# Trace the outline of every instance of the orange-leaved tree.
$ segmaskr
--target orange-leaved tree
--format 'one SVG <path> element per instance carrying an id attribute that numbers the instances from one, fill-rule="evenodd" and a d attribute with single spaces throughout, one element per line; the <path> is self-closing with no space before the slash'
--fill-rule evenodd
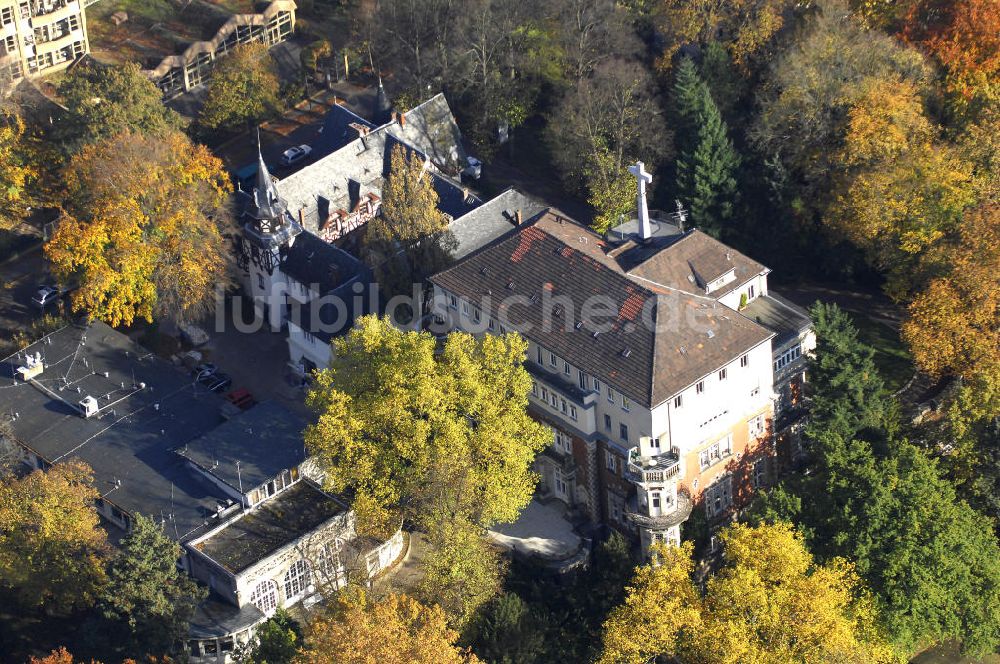
<path id="1" fill-rule="evenodd" d="M 333 664 L 343 662 L 358 664 L 476 664 L 481 660 L 455 645 L 458 633 L 448 627 L 446 615 L 440 607 L 424 605 L 406 595 L 391 594 L 380 600 L 374 600 L 359 591 L 338 597 L 336 604 L 327 615 L 317 618 L 310 625 L 300 659 L 305 664 Z"/>
<path id="2" fill-rule="evenodd" d="M 165 315 L 180 320 L 196 319 L 209 311 L 216 286 L 228 280 L 228 251 L 224 235 L 230 217 L 226 205 L 231 187 L 219 159 L 177 131 L 158 136 L 124 133 L 84 147 L 66 167 L 66 212 L 46 250 L 58 279 L 80 285 L 72 300 L 73 310 L 84 311 L 113 325 L 130 324 L 137 319 L 152 321 L 154 315 Z"/>

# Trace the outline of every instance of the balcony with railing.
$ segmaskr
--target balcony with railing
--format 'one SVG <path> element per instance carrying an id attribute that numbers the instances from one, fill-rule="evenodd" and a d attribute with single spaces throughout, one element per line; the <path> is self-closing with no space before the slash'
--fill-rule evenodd
<path id="1" fill-rule="evenodd" d="M 652 530 L 666 530 L 682 523 L 687 520 L 691 513 L 693 505 L 690 495 L 685 490 L 678 490 L 676 500 L 674 504 L 661 511 L 661 514 L 654 516 L 647 514 L 638 507 L 637 500 L 634 495 L 626 505 L 625 511 L 627 518 L 641 528 Z"/>
<path id="2" fill-rule="evenodd" d="M 35 27 L 64 19 L 81 12 L 80 5 L 76 0 L 38 0 L 31 3 L 31 25 Z"/>
<path id="3" fill-rule="evenodd" d="M 636 483 L 654 483 L 665 482 L 678 476 L 680 472 L 680 461 L 677 455 L 669 452 L 645 457 L 641 456 L 638 447 L 633 447 L 628 452 L 627 478 Z"/>

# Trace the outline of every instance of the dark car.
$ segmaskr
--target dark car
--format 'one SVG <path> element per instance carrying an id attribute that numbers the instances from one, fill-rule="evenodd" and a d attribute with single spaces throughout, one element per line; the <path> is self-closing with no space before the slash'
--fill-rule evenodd
<path id="1" fill-rule="evenodd" d="M 201 363 L 192 370 L 191 374 L 198 378 L 207 377 L 216 374 L 218 371 L 218 367 L 212 363 Z"/>
<path id="2" fill-rule="evenodd" d="M 66 293 L 66 290 L 54 285 L 40 285 L 36 294 L 32 299 L 32 304 L 40 309 L 45 309 Z"/>
<path id="3" fill-rule="evenodd" d="M 232 384 L 232 380 L 227 374 L 220 372 L 201 375 L 197 378 L 197 382 L 213 392 L 221 392 L 230 388 Z"/>

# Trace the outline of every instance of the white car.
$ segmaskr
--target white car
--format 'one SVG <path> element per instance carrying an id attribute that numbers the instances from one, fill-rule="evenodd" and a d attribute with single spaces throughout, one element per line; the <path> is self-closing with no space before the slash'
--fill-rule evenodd
<path id="1" fill-rule="evenodd" d="M 63 294 L 63 290 L 56 286 L 50 285 L 42 285 L 36 294 L 32 299 L 32 303 L 40 309 L 44 309 L 53 303 Z"/>
<path id="2" fill-rule="evenodd" d="M 469 156 L 465 159 L 467 160 L 467 165 L 465 169 L 463 169 L 463 174 L 469 178 L 477 180 L 481 177 L 482 169 L 482 162 L 474 157 Z"/>
<path id="3" fill-rule="evenodd" d="M 300 161 L 306 157 L 312 152 L 312 148 L 308 145 L 303 144 L 295 147 L 290 148 L 282 153 L 282 163 L 286 165 L 291 165 Z"/>

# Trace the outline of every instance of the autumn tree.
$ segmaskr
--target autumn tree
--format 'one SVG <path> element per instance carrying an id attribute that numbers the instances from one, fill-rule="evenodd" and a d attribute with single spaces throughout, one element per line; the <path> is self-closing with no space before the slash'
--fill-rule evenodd
<path id="1" fill-rule="evenodd" d="M 737 524 L 721 532 L 725 565 L 708 580 L 702 597 L 692 582 L 691 544 L 673 548 L 656 545 L 653 563 L 639 568 L 627 590 L 625 603 L 613 611 L 605 626 L 603 662 L 645 662 L 656 656 L 673 656 L 692 664 L 735 664 L 739 662 L 781 663 L 830 661 L 866 663 L 899 661 L 878 633 L 872 600 L 849 565 L 837 560 L 828 565 L 816 564 L 801 538 L 786 524 L 752 527 Z"/>
<path id="2" fill-rule="evenodd" d="M 30 186 L 37 176 L 37 170 L 32 164 L 28 156 L 29 151 L 24 123 L 18 115 L 5 115 L 0 112 L 0 230 L 8 230 L 20 224 L 32 199 Z"/>
<path id="3" fill-rule="evenodd" d="M 822 0 L 800 29 L 793 41 L 773 58 L 764 74 L 757 94 L 760 110 L 748 133 L 752 144 L 765 159 L 774 160 L 788 175 L 802 204 L 810 208 L 827 198 L 816 193 L 829 189 L 829 174 L 838 170 L 837 149 L 845 132 L 849 109 L 864 91 L 862 84 L 877 81 L 910 83 L 916 91 L 924 92 L 931 77 L 930 70 L 919 53 L 880 33 L 866 30 L 854 21 L 844 3 L 838 0 Z"/>
<path id="4" fill-rule="evenodd" d="M 436 606 L 427 606 L 405 595 L 390 594 L 382 600 L 374 599 L 359 592 L 352 594 L 339 596 L 334 607 L 326 614 L 312 621 L 307 632 L 305 646 L 299 658 L 304 664 L 332 664 L 342 662 L 361 664 L 473 664 L 479 661 L 475 656 L 455 646 L 459 634 L 448 627 L 444 611 Z"/>
<path id="5" fill-rule="evenodd" d="M 468 617 L 467 607 L 487 598 L 485 591 L 494 586 L 500 570 L 483 571 L 495 562 L 495 555 L 480 545 L 486 527 L 515 520 L 532 495 L 537 476 L 529 469 L 535 456 L 551 438 L 543 426 L 528 417 L 526 410 L 530 379 L 522 364 L 527 344 L 517 335 L 487 336 L 479 340 L 465 333 L 451 334 L 438 354 L 435 339 L 427 333 L 402 332 L 385 319 L 362 317 L 347 336 L 335 342 L 331 368 L 318 372 L 307 402 L 318 414 L 318 422 L 305 431 L 306 446 L 325 472 L 326 487 L 339 493 L 351 493 L 360 532 L 385 537 L 395 531 L 403 517 L 425 530 L 438 551 L 428 560 L 427 569 L 455 585 L 435 589 L 459 624 Z"/>
<path id="6" fill-rule="evenodd" d="M 285 609 L 278 609 L 273 616 L 266 621 L 258 628 L 254 637 L 243 652 L 238 653 L 237 660 L 241 664 L 291 664 L 295 661 L 302 643 L 302 630 L 300 626 Z"/>
<path id="7" fill-rule="evenodd" d="M 969 105 L 996 104 L 1000 101 L 1000 8 L 994 0 L 921 0 L 911 3 L 903 21 L 902 34 L 907 41 L 921 46 L 938 59 L 947 70 L 946 86 L 959 110 L 966 110 Z"/>
<path id="8" fill-rule="evenodd" d="M 570 91 L 557 105 L 547 125 L 546 139 L 564 182 L 572 188 L 586 192 L 590 201 L 598 205 L 598 228 L 603 231 L 620 223 L 619 215 L 634 208 L 634 188 L 627 184 L 627 166 L 641 159 L 653 173 L 657 164 L 670 155 L 670 133 L 661 116 L 652 79 L 638 63 L 615 59 L 603 63 L 596 68 L 591 76 Z"/>
<path id="9" fill-rule="evenodd" d="M 410 153 L 402 145 L 396 145 L 391 153 L 389 178 L 383 193 L 383 201 L 380 214 L 366 224 L 365 243 L 382 287 L 391 294 L 412 294 L 414 284 L 420 284 L 428 277 L 446 267 L 456 246 L 455 238 L 448 230 L 448 220 L 438 208 L 438 195 L 434 187 L 433 176 L 423 158 L 415 153 Z"/>
<path id="10" fill-rule="evenodd" d="M 197 319 L 210 309 L 217 284 L 226 283 L 229 251 L 223 235 L 228 225 L 227 198 L 230 186 L 220 161 L 178 132 L 159 137 L 126 132 L 81 149 L 66 168 L 66 213 L 45 250 L 58 279 L 80 284 L 71 301 L 75 311 L 85 311 L 113 325 L 130 324 L 137 319 L 152 321 L 155 314 L 181 320 Z"/>
<path id="11" fill-rule="evenodd" d="M 132 517 L 132 528 L 119 545 L 119 551 L 111 562 L 108 583 L 101 596 L 98 606 L 108 623 L 107 632 L 109 644 L 118 654 L 140 658 L 174 653 L 177 645 L 183 641 L 198 603 L 207 596 L 207 591 L 199 586 L 183 571 L 176 566 L 181 554 L 180 546 L 165 535 L 157 524 L 139 513 Z"/>
<path id="12" fill-rule="evenodd" d="M 47 471 L 37 470 L 22 478 L 7 477 L 0 484 L 0 582 L 12 591 L 25 606 L 42 608 L 53 613 L 67 613 L 75 609 L 93 606 L 107 581 L 105 565 L 109 552 L 106 536 L 92 503 L 99 495 L 93 486 L 91 469 L 81 462 L 70 461 L 56 465 Z"/>
<path id="13" fill-rule="evenodd" d="M 734 216 L 738 190 L 736 178 L 740 160 L 728 135 L 728 130 L 706 84 L 700 79 L 693 61 L 685 57 L 677 68 L 677 76 L 672 97 L 672 115 L 678 119 L 677 150 L 677 178 L 674 195 L 683 203 L 689 206 L 692 220 L 704 231 L 716 237 L 720 237 Z"/>
<path id="14" fill-rule="evenodd" d="M 274 62 L 271 58 L 266 43 L 251 43 L 238 46 L 218 62 L 208 83 L 208 91 L 199 119 L 201 125 L 212 130 L 233 131 L 243 129 L 251 124 L 265 120 L 276 114 L 281 106 L 279 95 L 280 85 Z"/>
<path id="15" fill-rule="evenodd" d="M 842 148 L 835 154 L 840 173 L 834 177 L 835 197 L 824 216 L 829 228 L 864 249 L 874 267 L 888 273 L 887 292 L 899 300 L 922 282 L 919 268 L 921 255 L 941 239 L 955 232 L 964 209 L 975 201 L 976 191 L 972 166 L 954 148 L 935 140 L 936 129 L 923 113 L 923 101 L 911 82 L 863 81 L 857 98 L 850 107 Z"/>
<path id="16" fill-rule="evenodd" d="M 941 273 L 917 294 L 909 306 L 909 317 L 903 324 L 902 335 L 920 368 L 935 376 L 947 375 L 964 376 L 979 398 L 979 410 L 984 417 L 1000 411 L 1000 307 L 1000 283 L 996 278 L 1000 270 L 1000 204 L 988 204 L 969 210 L 965 215 L 956 239 L 941 244 L 928 260 L 938 266 Z"/>
<path id="17" fill-rule="evenodd" d="M 161 92 L 152 81 L 145 76 L 137 63 L 128 63 L 121 65 L 79 67 L 71 68 L 57 89 L 67 112 L 56 126 L 57 136 L 70 153 L 82 147 L 127 131 L 136 134 L 161 134 L 181 126 L 178 114 L 163 104 Z"/>

